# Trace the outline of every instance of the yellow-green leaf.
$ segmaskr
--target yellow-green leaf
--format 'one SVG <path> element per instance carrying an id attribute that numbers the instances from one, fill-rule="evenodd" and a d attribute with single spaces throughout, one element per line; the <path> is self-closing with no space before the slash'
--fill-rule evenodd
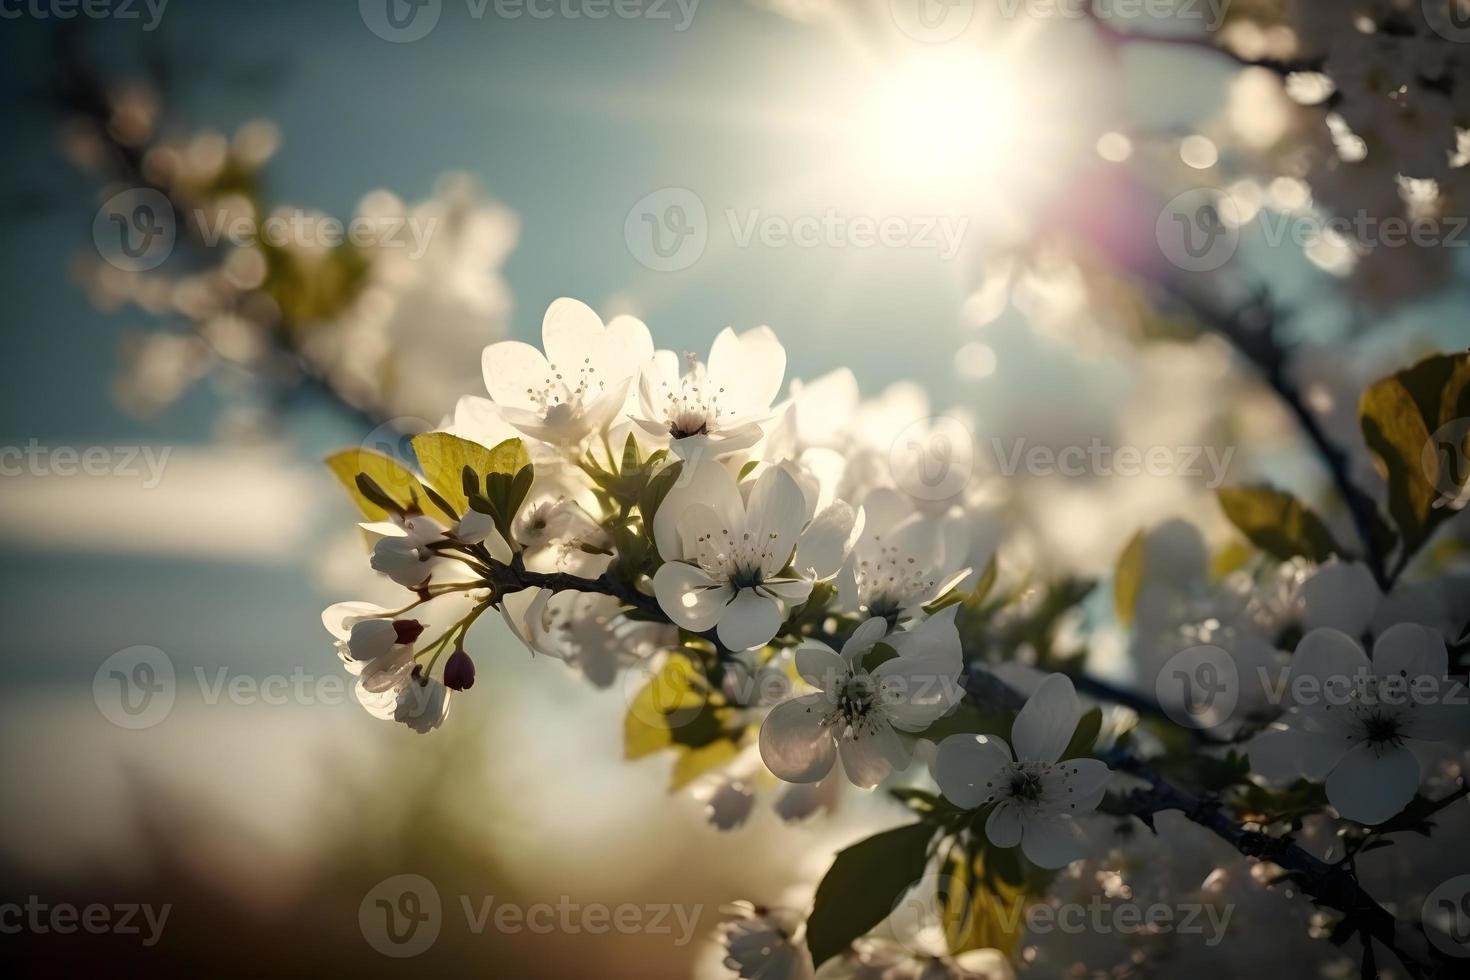
<path id="1" fill-rule="evenodd" d="M 467 466 L 483 480 L 487 474 L 501 474 L 512 478 L 531 462 L 523 442 L 518 439 L 507 440 L 492 448 L 443 432 L 430 432 L 414 436 L 411 442 L 426 480 L 442 497 L 462 514 L 469 509 L 469 501 L 464 489 L 463 472 Z"/>
<path id="2" fill-rule="evenodd" d="M 953 955 L 976 949 L 996 949 L 1008 957 L 1013 956 L 1022 931 L 1024 912 L 1030 900 L 1025 885 L 1006 882 L 1001 876 L 985 874 L 983 851 L 975 855 L 972 864 L 963 850 L 959 850 L 948 864 L 943 919 L 949 949 Z"/>
<path id="3" fill-rule="evenodd" d="M 371 450 L 358 448 L 339 451 L 327 457 L 326 464 L 345 488 L 364 516 L 371 521 L 383 521 L 388 515 L 387 511 L 364 495 L 358 484 L 358 474 L 365 475 L 403 509 L 423 506 L 425 496 L 420 482 L 414 474 L 391 457 Z"/>
<path id="4" fill-rule="evenodd" d="M 1145 531 L 1138 530 L 1121 553 L 1115 568 L 1113 581 L 1115 610 L 1119 622 L 1126 625 L 1132 622 L 1144 573 L 1144 551 Z"/>
<path id="5" fill-rule="evenodd" d="M 1322 562 L 1341 551 L 1323 522 L 1312 510 L 1291 494 L 1268 487 L 1230 487 L 1218 489 L 1217 495 L 1226 516 L 1257 547 L 1281 560 L 1301 556 L 1315 562 Z"/>
<path id="6" fill-rule="evenodd" d="M 1434 356 L 1371 385 L 1360 402 L 1360 422 L 1364 438 L 1388 484 L 1388 512 L 1402 539 L 1405 558 L 1418 551 L 1441 522 L 1457 511 L 1444 505 L 1458 496 L 1470 478 L 1466 441 L 1470 434 L 1470 353 Z"/>

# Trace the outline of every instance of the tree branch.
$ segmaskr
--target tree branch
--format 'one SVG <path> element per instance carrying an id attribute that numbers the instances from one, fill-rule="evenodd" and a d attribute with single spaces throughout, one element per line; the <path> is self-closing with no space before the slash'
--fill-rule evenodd
<path id="1" fill-rule="evenodd" d="M 1246 856 L 1280 865 L 1303 892 L 1319 903 L 1343 913 L 1348 924 L 1365 938 L 1372 937 L 1396 955 L 1412 978 L 1433 977 L 1433 968 L 1405 950 L 1397 933 L 1398 921 L 1363 889 L 1354 874 L 1341 865 L 1329 864 L 1288 840 L 1245 829 L 1222 812 L 1217 801 L 1175 787 L 1131 755 L 1116 750 L 1100 754 L 1101 758 L 1116 770 L 1132 775 L 1150 784 L 1147 789 L 1134 791 L 1125 798 L 1127 811 L 1153 829 L 1153 815 L 1166 810 L 1178 810 L 1193 823 L 1206 828 Z"/>

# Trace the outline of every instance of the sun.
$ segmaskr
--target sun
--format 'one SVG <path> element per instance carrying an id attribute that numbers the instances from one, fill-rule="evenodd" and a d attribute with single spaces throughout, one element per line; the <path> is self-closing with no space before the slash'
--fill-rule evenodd
<path id="1" fill-rule="evenodd" d="M 929 53 L 901 62 L 874 75 L 850 117 L 853 165 L 875 195 L 915 204 L 973 205 L 998 190 L 1031 149 L 1025 85 L 1015 67 L 977 51 L 958 50 Z"/>

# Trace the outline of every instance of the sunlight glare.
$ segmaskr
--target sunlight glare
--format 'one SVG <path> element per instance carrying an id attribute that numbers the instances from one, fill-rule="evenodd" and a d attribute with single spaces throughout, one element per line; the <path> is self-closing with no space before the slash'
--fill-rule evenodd
<path id="1" fill-rule="evenodd" d="M 869 90 L 853 120 L 858 160 L 878 191 L 911 199 L 973 202 L 976 195 L 994 193 L 1010 165 L 1021 153 L 1027 124 L 1023 86 L 1007 64 L 974 51 L 953 50 L 907 61 L 881 76 Z"/>

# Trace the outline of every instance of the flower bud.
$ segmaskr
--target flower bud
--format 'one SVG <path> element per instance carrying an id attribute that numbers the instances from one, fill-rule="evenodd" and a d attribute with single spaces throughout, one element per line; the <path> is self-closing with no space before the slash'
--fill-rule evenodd
<path id="1" fill-rule="evenodd" d="M 424 625 L 416 620 L 396 620 L 393 624 L 396 635 L 396 643 L 405 645 L 415 642 L 424 631 Z"/>
<path id="2" fill-rule="evenodd" d="M 462 691 L 472 687 L 475 679 L 475 667 L 471 657 L 461 648 L 457 648 L 448 659 L 444 670 L 443 679 L 445 686 L 453 690 Z"/>

